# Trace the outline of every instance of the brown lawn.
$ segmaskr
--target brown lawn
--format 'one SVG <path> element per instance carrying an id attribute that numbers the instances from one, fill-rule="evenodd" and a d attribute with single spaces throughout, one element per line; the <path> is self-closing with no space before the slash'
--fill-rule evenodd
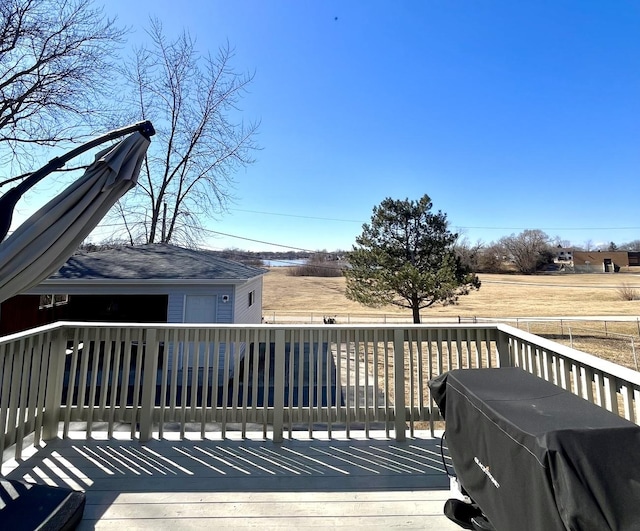
<path id="1" fill-rule="evenodd" d="M 527 322 L 526 317 L 601 316 L 640 316 L 640 300 L 623 301 L 618 290 L 625 284 L 640 291 L 640 271 L 636 273 L 526 276 L 520 275 L 479 275 L 482 282 L 480 290 L 460 298 L 458 305 L 445 306 L 437 305 L 422 311 L 423 320 L 458 317 L 469 318 L 521 318 L 519 322 L 510 324 L 626 366 L 636 369 L 633 352 L 639 342 L 640 322 L 617 323 L 603 319 L 564 323 L 554 322 L 539 323 Z M 410 317 L 410 311 L 392 306 L 380 308 L 367 308 L 344 297 L 345 278 L 301 277 L 287 275 L 287 268 L 280 267 L 271 269 L 264 279 L 263 312 L 267 322 L 274 316 L 313 316 L 316 321 L 323 315 L 336 316 L 337 323 L 345 323 L 349 317 L 371 318 L 379 321 L 383 315 Z M 633 344 L 630 336 L 635 336 Z"/>
<path id="2" fill-rule="evenodd" d="M 446 306 L 436 305 L 422 311 L 423 318 L 452 317 L 538 317 L 577 316 L 612 316 L 617 315 L 634 316 L 640 314 L 640 300 L 630 301 L 621 300 L 618 290 L 625 284 L 635 287 L 640 295 L 640 272 L 636 273 L 526 276 L 522 275 L 479 275 L 482 282 L 481 289 L 459 299 L 458 305 Z M 264 279 L 263 306 L 265 313 L 274 312 L 286 314 L 307 313 L 338 315 L 343 314 L 372 315 L 397 314 L 410 316 L 410 311 L 392 306 L 380 308 L 367 308 L 344 297 L 345 278 L 303 277 L 287 275 L 287 268 L 277 267 L 270 270 Z"/>

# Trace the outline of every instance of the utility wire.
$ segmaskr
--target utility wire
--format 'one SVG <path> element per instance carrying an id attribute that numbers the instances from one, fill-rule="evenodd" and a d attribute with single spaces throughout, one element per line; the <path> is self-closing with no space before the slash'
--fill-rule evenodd
<path id="1" fill-rule="evenodd" d="M 369 221 L 324 217 L 299 215 L 283 213 L 231 208 L 230 211 L 258 214 L 271 216 L 288 217 L 326 221 L 330 221 L 354 223 L 366 223 Z M 559 231 L 588 230 L 640 230 L 640 227 L 539 227 L 538 230 L 548 231 L 555 230 Z M 464 229 L 491 230 L 530 230 L 532 227 L 513 227 L 479 226 L 465 226 L 457 225 L 452 223 L 451 225 L 457 228 Z"/>

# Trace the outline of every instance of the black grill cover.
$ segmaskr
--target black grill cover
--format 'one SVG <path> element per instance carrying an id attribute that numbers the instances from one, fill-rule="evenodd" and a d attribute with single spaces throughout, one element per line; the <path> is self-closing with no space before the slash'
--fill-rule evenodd
<path id="1" fill-rule="evenodd" d="M 452 370 L 429 382 L 432 395 L 446 421 L 446 441 L 459 481 L 493 524 L 497 531 L 610 530 L 640 530 L 640 427 L 577 396 L 518 368 Z"/>

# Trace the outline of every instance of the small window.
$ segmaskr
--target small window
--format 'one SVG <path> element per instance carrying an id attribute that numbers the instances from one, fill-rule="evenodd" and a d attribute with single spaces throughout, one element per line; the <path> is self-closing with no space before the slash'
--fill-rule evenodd
<path id="1" fill-rule="evenodd" d="M 248 295 L 248 306 L 251 307 L 255 302 L 255 290 L 252 290 Z"/>
<path id="2" fill-rule="evenodd" d="M 52 308 L 50 307 L 68 304 L 68 295 L 41 295 L 39 302 L 39 309 Z"/>

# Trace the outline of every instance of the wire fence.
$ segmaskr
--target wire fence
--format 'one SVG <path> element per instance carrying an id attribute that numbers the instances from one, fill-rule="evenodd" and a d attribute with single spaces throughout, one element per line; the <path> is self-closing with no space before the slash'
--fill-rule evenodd
<path id="1" fill-rule="evenodd" d="M 457 316 L 432 318 L 423 316 L 423 322 L 432 324 L 443 323 L 503 323 L 512 325 L 519 329 L 544 337 L 636 370 L 640 370 L 636 346 L 640 343 L 640 317 L 631 316 L 623 317 L 564 317 L 484 318 L 472 316 Z M 404 324 L 413 322 L 411 316 L 406 314 L 359 313 L 283 312 L 269 311 L 264 313 L 263 322 L 267 324 L 324 324 L 328 325 L 341 324 Z"/>
<path id="2" fill-rule="evenodd" d="M 524 329 L 531 333 L 548 338 L 576 349 L 587 352 L 635 370 L 639 370 L 638 358 L 636 346 L 640 341 L 640 317 L 614 318 L 616 317 L 598 319 L 592 318 L 581 320 L 577 318 L 571 319 L 564 319 L 560 318 L 543 320 L 541 319 L 517 320 L 515 326 L 520 329 Z"/>

